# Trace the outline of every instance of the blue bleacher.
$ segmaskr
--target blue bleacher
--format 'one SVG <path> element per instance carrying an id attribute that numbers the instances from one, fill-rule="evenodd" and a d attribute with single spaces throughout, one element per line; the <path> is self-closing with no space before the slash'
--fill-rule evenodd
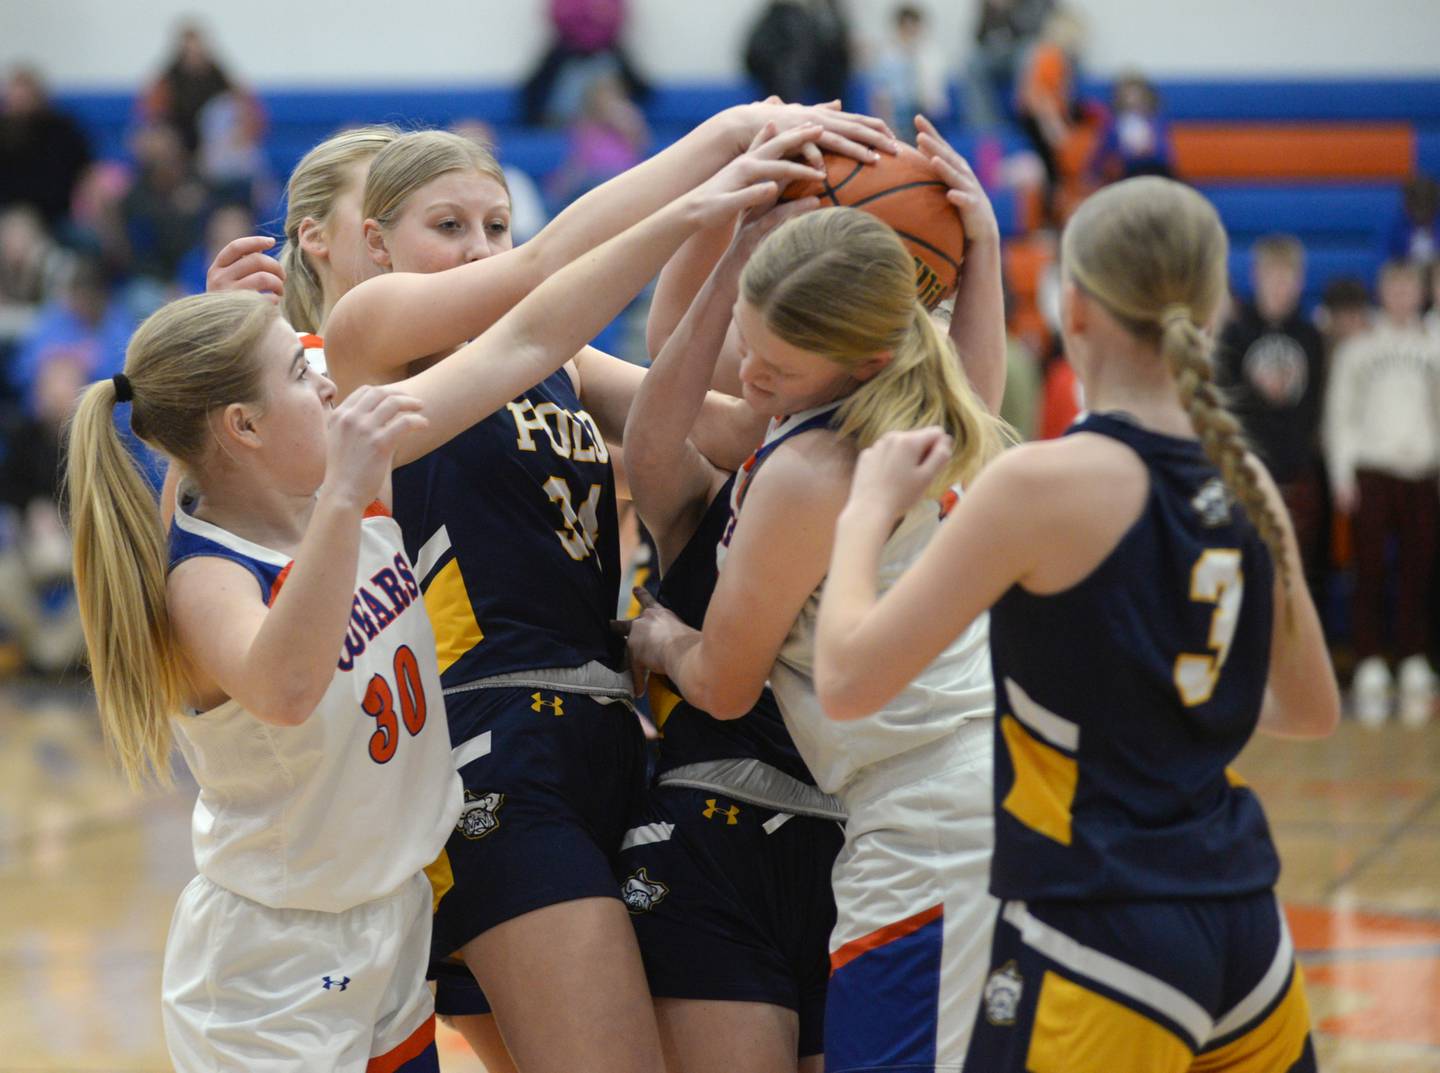
<path id="1" fill-rule="evenodd" d="M 261 93 L 271 123 L 267 147 L 277 174 L 286 175 L 303 153 L 337 128 L 361 122 L 394 122 L 404 126 L 437 126 L 468 118 L 484 119 L 496 129 L 502 160 L 541 179 L 561 164 L 567 149 L 564 134 L 520 127 L 518 92 L 509 86 L 439 86 L 425 88 L 329 90 L 275 88 Z M 1207 183 L 1202 189 L 1217 207 L 1233 239 L 1232 277 L 1238 293 L 1249 294 L 1249 245 L 1261 234 L 1278 231 L 1296 233 L 1310 250 L 1306 301 L 1313 302 L 1330 278 L 1354 274 L 1372 282 L 1382 257 L 1385 237 L 1399 210 L 1399 192 L 1393 184 L 1311 183 Z M 1177 121 L 1404 121 L 1416 128 L 1416 168 L 1440 176 L 1440 80 L 1370 79 L 1366 80 L 1165 80 L 1158 83 L 1169 117 Z M 722 82 L 669 84 L 658 88 L 645 107 L 659 149 L 722 108 L 755 99 L 757 90 L 743 79 Z M 88 92 L 60 95 L 59 103 L 80 118 L 102 156 L 124 158 L 126 133 L 136 111 L 133 94 Z M 1015 235 L 1021 228 L 1020 207 L 1012 194 L 998 194 L 995 208 L 1005 235 Z M 974 154 L 974 140 L 952 122 L 946 130 L 962 153 Z M 1083 85 L 1086 96 L 1108 100 L 1109 84 L 1092 80 Z M 1007 153 L 1025 144 L 1016 130 L 1002 131 L 1001 145 Z M 952 95 L 959 106 L 960 87 Z"/>

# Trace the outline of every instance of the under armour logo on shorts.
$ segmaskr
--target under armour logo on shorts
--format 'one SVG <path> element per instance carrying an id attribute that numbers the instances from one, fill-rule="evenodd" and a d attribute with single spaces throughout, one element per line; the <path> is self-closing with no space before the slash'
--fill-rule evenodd
<path id="1" fill-rule="evenodd" d="M 333 979 L 330 975 L 323 976 L 322 986 L 326 990 L 335 989 L 344 992 L 352 978 L 345 976 L 338 980 Z"/>

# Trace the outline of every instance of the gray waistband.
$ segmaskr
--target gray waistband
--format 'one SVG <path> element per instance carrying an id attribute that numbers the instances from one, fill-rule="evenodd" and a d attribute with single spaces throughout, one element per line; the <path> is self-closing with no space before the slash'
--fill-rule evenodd
<path id="1" fill-rule="evenodd" d="M 845 822 L 846 812 L 838 799 L 759 760 L 749 758 L 708 761 L 679 766 L 662 774 L 658 778 L 659 784 L 715 791 L 749 803 L 787 813 Z"/>
<path id="2" fill-rule="evenodd" d="M 445 696 L 485 689 L 520 688 L 549 689 L 629 701 L 633 697 L 629 675 L 612 670 L 595 660 L 579 667 L 567 668 L 546 668 L 507 673 L 477 680 L 443 689 Z"/>

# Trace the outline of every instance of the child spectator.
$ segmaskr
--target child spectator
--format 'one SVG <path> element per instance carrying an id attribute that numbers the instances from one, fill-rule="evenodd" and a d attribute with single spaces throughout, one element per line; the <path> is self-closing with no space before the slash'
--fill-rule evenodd
<path id="1" fill-rule="evenodd" d="M 1440 343 L 1424 331 L 1420 317 L 1423 295 L 1421 270 L 1411 262 L 1391 261 L 1381 271 L 1379 287 L 1382 312 L 1374 327 L 1347 340 L 1335 353 L 1325 413 L 1326 449 L 1336 510 L 1352 515 L 1356 581 L 1353 610 L 1353 642 L 1359 662 L 1351 688 L 1356 716 L 1369 726 L 1383 722 L 1388 714 L 1393 677 L 1384 656 L 1385 642 L 1382 620 L 1387 584 L 1387 544 L 1396 541 L 1395 616 L 1391 650 L 1398 659 L 1398 710 L 1404 723 L 1417 726 L 1429 719 L 1436 679 L 1426 657 L 1429 594 L 1440 514 Z"/>
<path id="2" fill-rule="evenodd" d="M 894 35 L 881 50 L 870 72 L 870 112 L 887 122 L 896 135 L 913 142 L 915 138 L 914 116 L 921 113 L 937 123 L 950 113 L 943 57 L 927 29 L 925 15 L 919 7 L 906 3 L 896 9 L 894 15 Z"/>
<path id="3" fill-rule="evenodd" d="M 1324 492 L 1321 471 L 1319 435 L 1323 412 L 1325 358 L 1323 341 L 1318 329 L 1299 310 L 1305 275 L 1305 251 L 1298 239 L 1288 235 L 1269 235 L 1258 240 L 1252 247 L 1253 299 L 1238 306 L 1220 336 L 1216 356 L 1216 380 L 1229 391 L 1230 408 L 1241 421 L 1251 446 L 1271 470 L 1292 518 L 1307 582 L 1318 600 L 1323 584 Z"/>
<path id="4" fill-rule="evenodd" d="M 1328 355 L 1333 355 L 1340 344 L 1370 328 L 1372 312 L 1369 290 L 1364 281 L 1354 277 L 1338 277 L 1327 283 L 1316 311 L 1316 322 L 1326 342 Z"/>
<path id="5" fill-rule="evenodd" d="M 626 95 L 618 76 L 606 75 L 596 79 L 586 91 L 583 113 L 569 131 L 569 151 L 565 161 L 552 178 L 549 191 L 551 203 L 557 206 L 565 205 L 597 186 L 625 172 L 643 160 L 651 133 L 640 110 Z"/>
<path id="6" fill-rule="evenodd" d="M 1087 170 L 1096 182 L 1105 183 L 1140 175 L 1173 176 L 1169 129 L 1160 107 L 1160 97 L 1154 86 L 1140 74 L 1132 73 L 1118 78 L 1113 89 L 1111 110 Z"/>

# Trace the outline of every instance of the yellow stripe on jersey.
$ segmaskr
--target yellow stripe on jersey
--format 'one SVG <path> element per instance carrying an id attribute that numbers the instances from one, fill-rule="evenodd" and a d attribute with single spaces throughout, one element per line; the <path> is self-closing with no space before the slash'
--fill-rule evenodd
<path id="1" fill-rule="evenodd" d="M 475 617 L 472 604 L 457 560 L 453 559 L 437 572 L 424 592 L 423 599 L 435 634 L 439 673 L 443 673 L 485 637 Z"/>
<path id="2" fill-rule="evenodd" d="M 1308 1036 L 1311 1022 L 1301 971 L 1297 964 L 1285 997 L 1264 1021 L 1229 1044 L 1196 1057 L 1189 1069 L 1195 1073 L 1265 1073 L 1274 1070 L 1287 1070 L 1300 1058 Z"/>
<path id="3" fill-rule="evenodd" d="M 1185 1042 L 1172 1032 L 1139 1012 L 1049 970 L 1045 971 L 1032 1027 L 1025 1067 L 1031 1073 L 1112 1073 L 1116 1070 L 1144 1070 L 1148 1073 L 1182 1073 L 1191 1068 L 1192 1052 Z"/>
<path id="4" fill-rule="evenodd" d="M 670 681 L 663 675 L 651 674 L 647 689 L 651 716 L 657 730 L 663 730 L 665 724 L 675 707 L 681 702 L 682 698 L 674 689 Z"/>
<path id="5" fill-rule="evenodd" d="M 432 914 L 437 911 L 442 899 L 454 887 L 454 877 L 447 850 L 442 848 L 438 857 L 424 868 L 424 872 L 431 885 L 432 893 Z"/>
<path id="6" fill-rule="evenodd" d="M 1075 760 L 1029 734 L 1012 715 L 1005 714 L 1001 722 L 1001 729 L 1015 775 L 1014 784 L 1002 804 L 1003 808 L 1033 830 L 1064 845 L 1071 844 L 1072 809 L 1078 778 L 1078 767 Z"/>
<path id="7" fill-rule="evenodd" d="M 1236 788 L 1249 786 L 1248 782 L 1233 768 L 1227 767 L 1225 770 L 1225 775 L 1228 785 Z"/>

